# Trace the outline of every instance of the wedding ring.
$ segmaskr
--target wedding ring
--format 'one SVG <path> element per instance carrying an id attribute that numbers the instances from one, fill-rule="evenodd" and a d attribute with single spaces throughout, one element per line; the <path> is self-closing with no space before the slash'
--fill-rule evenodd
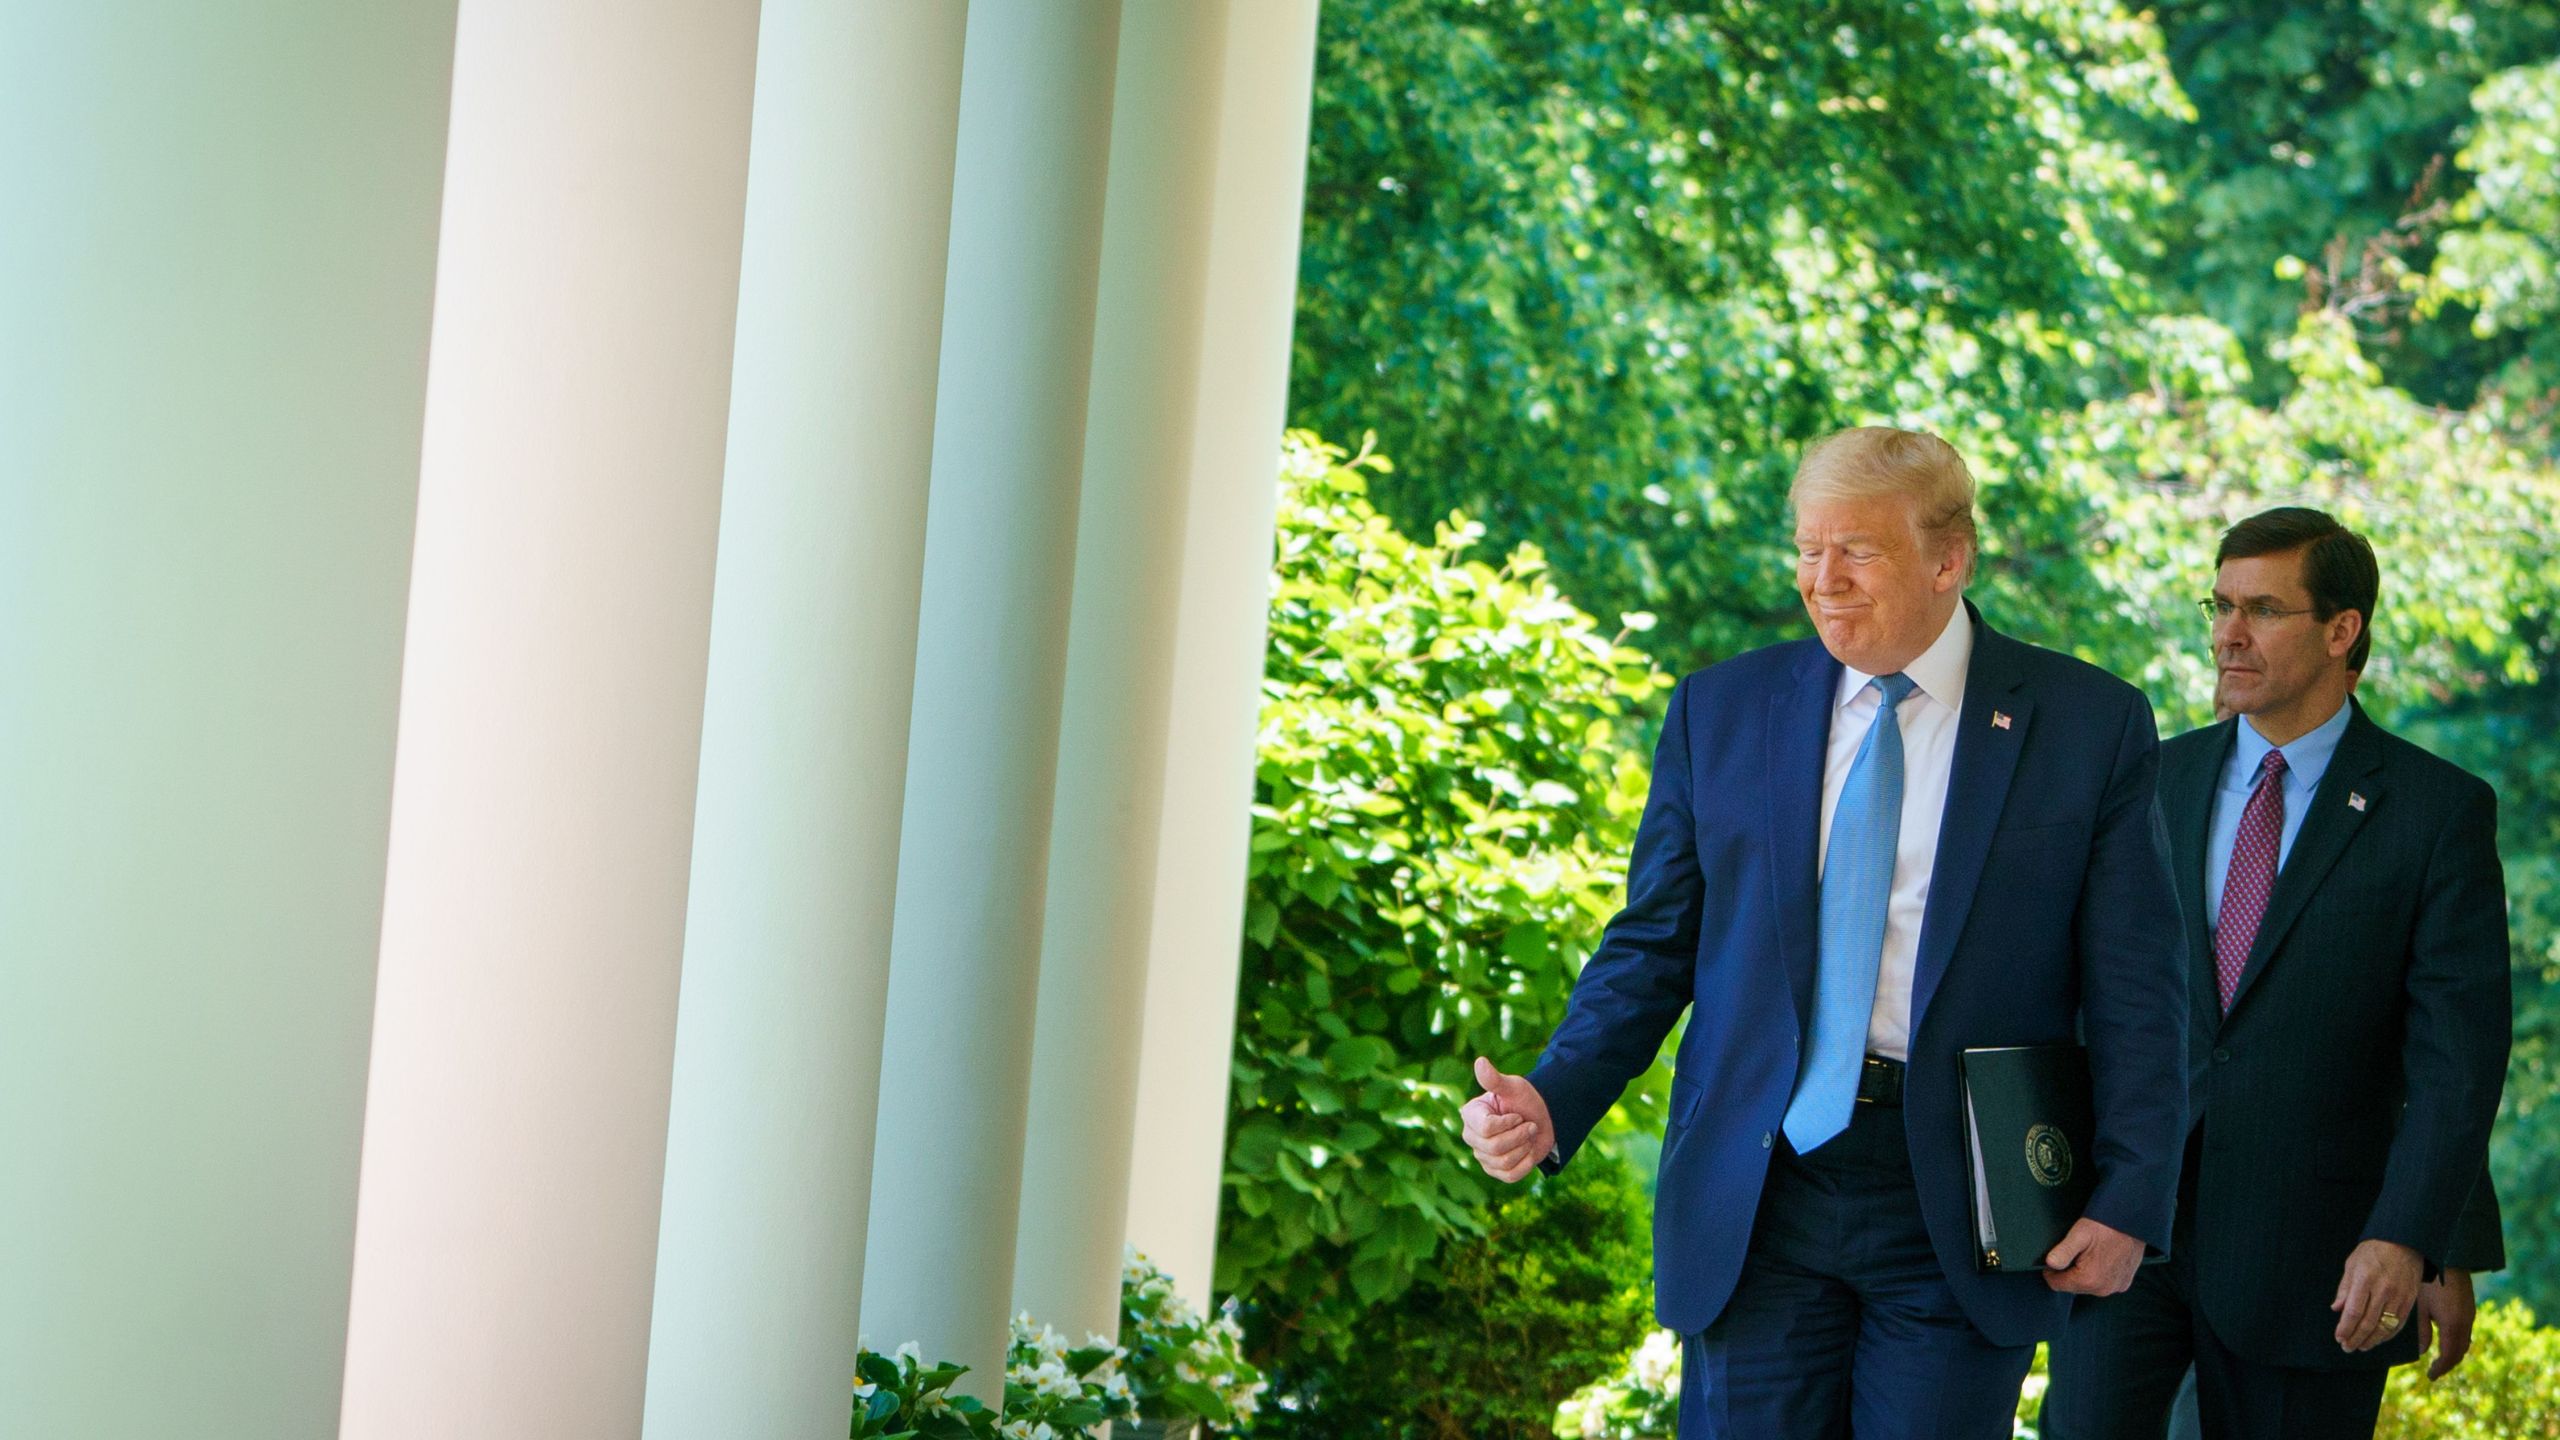
<path id="1" fill-rule="evenodd" d="M 2386 1310 L 2380 1313 L 2379 1320 L 2383 1328 L 2387 1330 L 2395 1330 L 2401 1323 L 2401 1318 Z"/>

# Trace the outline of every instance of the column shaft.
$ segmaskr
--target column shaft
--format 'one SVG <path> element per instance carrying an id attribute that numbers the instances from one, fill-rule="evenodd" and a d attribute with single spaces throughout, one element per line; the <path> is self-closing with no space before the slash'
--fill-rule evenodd
<path id="1" fill-rule="evenodd" d="M 469 0 L 461 10 L 348 1345 L 342 1433 L 351 1440 L 568 1440 L 630 1436 L 640 1428 L 736 300 L 757 7 L 693 0 L 616 5 L 571 0 Z"/>
<path id="2" fill-rule="evenodd" d="M 236 1440 L 326 1435 L 337 1417 L 366 1051 L 373 988 L 453 36 L 452 4 L 358 7 L 258 0 L 223 5 L 103 0 L 0 8 L 0 674 L 0 1171 L 0 1431 L 33 1437 L 180 1435 Z"/>
<path id="3" fill-rule="evenodd" d="M 1131 0 L 1121 30 L 1095 347 L 1055 808 L 1052 816 L 1025 1173 L 1041 1202 L 1023 1207 L 1017 1227 L 1014 1305 L 1074 1336 L 1115 1332 L 1139 1048 L 1134 1041 L 1142 1003 L 1160 823 L 1176 616 L 1204 348 L 1212 209 L 1219 157 L 1226 0 L 1163 4 Z"/>
<path id="4" fill-rule="evenodd" d="M 930 504 L 862 1313 L 863 1329 L 882 1347 L 913 1338 L 928 1355 L 973 1366 L 962 1388 L 985 1397 L 999 1393 L 1021 1165 L 1043 885 L 1056 761 L 1118 14 L 1117 3 L 978 0 L 968 14 Z"/>
<path id="5" fill-rule="evenodd" d="M 1234 3 L 1225 40 L 1218 169 L 1209 246 L 1205 341 L 1195 375 L 1194 441 L 1153 879 L 1131 1157 L 1126 1174 L 1126 1237 L 1169 1273 L 1195 1305 L 1210 1302 L 1223 1149 L 1277 492 L 1277 447 L 1283 423 L 1304 184 L 1317 18 L 1316 0 Z"/>
<path id="6" fill-rule="evenodd" d="M 913 670 L 966 7 L 899 0 L 765 0 L 732 401 L 644 1434 L 652 1440 L 819 1436 L 841 1432 L 851 1398 Z"/>

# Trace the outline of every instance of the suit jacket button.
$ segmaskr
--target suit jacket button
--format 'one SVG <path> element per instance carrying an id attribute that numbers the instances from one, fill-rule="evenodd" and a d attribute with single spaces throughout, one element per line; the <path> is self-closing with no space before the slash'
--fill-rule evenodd
<path id="1" fill-rule="evenodd" d="M 1764 1132 L 1761 1141 L 1763 1149 L 1772 1149 L 1774 1142 L 1774 1132 Z"/>
<path id="2" fill-rule="evenodd" d="M 2230 1060 L 2230 1052 L 2227 1048 L 2217 1047 L 2213 1052 L 2212 1058 L 2218 1063 Z"/>

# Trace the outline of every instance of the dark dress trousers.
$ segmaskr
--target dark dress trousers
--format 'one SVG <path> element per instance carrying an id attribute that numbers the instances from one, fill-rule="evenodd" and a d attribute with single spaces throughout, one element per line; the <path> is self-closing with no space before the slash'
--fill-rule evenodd
<path id="1" fill-rule="evenodd" d="M 2490 1175 L 2484 1170 L 2471 1192 L 2446 1257 L 2446 1267 L 2474 1273 L 2485 1273 L 2503 1270 L 2507 1262 L 2503 1243 L 2502 1212 Z M 2203 1440 L 2194 1369 L 2190 1368 L 2177 1392 L 2165 1440 Z"/>
<path id="2" fill-rule="evenodd" d="M 2482 781 L 2377 727 L 2356 707 L 2279 873 L 2227 1014 L 2219 1004 L 2204 900 L 2212 804 L 2239 721 L 2210 726 L 2164 743 L 2160 786 L 2191 959 L 2188 1105 L 2192 1118 L 2171 1264 L 2147 1269 L 2126 1296 L 2081 1300 L 2053 1350 L 2046 1416 L 2052 1440 L 2158 1435 L 2182 1371 L 2195 1364 L 2209 1433 L 2335 1435 L 2368 1431 L 2385 1370 L 2420 1353 L 2414 1324 L 2368 1352 L 2343 1351 L 2331 1308 L 2348 1255 L 2366 1238 L 2400 1242 L 2436 1266 L 2482 1259 L 2498 1223 L 2483 1164 L 2509 1047 L 2508 936 L 2492 789 Z"/>
<path id="3" fill-rule="evenodd" d="M 2158 746 L 2147 700 L 2094 666 L 1999 635 L 1979 614 L 1912 986 L 1910 1055 L 1900 1110 L 1860 1114 L 1848 1146 L 1872 1151 L 1846 1206 L 1894 1205 L 1952 1327 L 1997 1347 L 2025 1347 L 2059 1327 L 2066 1303 L 2035 1274 L 1977 1273 L 1956 1056 L 1965 1047 L 2087 1041 L 2098 1115 L 2092 1216 L 2159 1249 L 2168 1243 L 2185 1109 L 2186 971 L 2155 791 Z M 1548 1170 L 1565 1163 L 1686 1012 L 1654 1211 L 1658 1317 L 1692 1338 L 1744 1301 L 1736 1297 L 1768 1187 L 1814 1001 L 1819 887 L 1816 852 L 1828 736 L 1842 666 L 1810 639 L 1743 654 L 1687 676 L 1672 693 L 1629 870 L 1627 902 L 1578 978 L 1568 1011 L 1529 1077 L 1550 1108 L 1558 1135 Z M 1895 1367 L 1864 1336 L 1856 1341 L 1862 1383 L 1889 1391 Z M 1879 1235 L 1896 1284 L 1912 1280 L 1900 1238 Z M 1781 1164 L 1790 1184 L 1820 1191 L 1832 1177 Z"/>

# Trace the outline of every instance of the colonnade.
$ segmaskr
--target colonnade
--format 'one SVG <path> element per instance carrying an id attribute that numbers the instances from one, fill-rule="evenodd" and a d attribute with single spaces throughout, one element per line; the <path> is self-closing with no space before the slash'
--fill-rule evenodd
<path id="1" fill-rule="evenodd" d="M 363 8 L 300 0 L 100 0 L 0 12 L 0 772 L 0 1413 L 46 1437 L 755 1437 L 841 1434 L 858 1335 L 960 1361 L 994 1395 L 1008 1314 L 1026 1307 L 1075 1334 L 1112 1326 L 1122 1239 L 1133 1238 L 1206 1298 L 1314 39 L 1315 0 L 446 0 Z"/>

